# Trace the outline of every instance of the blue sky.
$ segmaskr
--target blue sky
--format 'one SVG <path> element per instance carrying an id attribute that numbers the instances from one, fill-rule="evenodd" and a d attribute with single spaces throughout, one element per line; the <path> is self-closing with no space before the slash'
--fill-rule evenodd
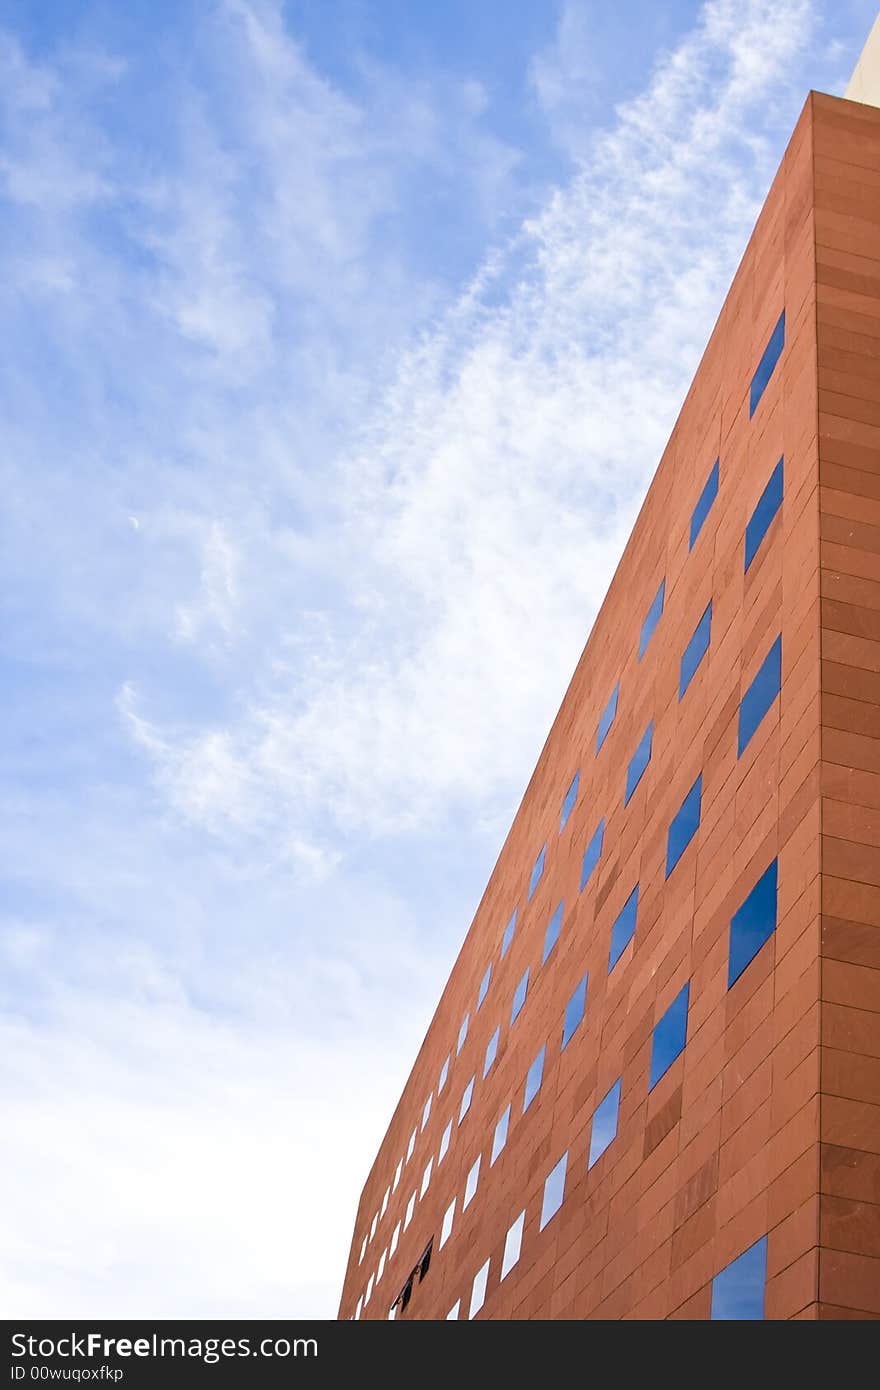
<path id="1" fill-rule="evenodd" d="M 874 0 L 532 1 L 414 6 L 401 0 L 49 0 L 33 7 L 0 0 L 0 179 L 2 259 L 0 618 L 4 750 L 0 768 L 0 1107 L 4 1113 L 0 1303 L 7 1316 L 334 1316 L 359 1190 L 562 695 L 808 87 L 841 92 L 876 13 Z"/>

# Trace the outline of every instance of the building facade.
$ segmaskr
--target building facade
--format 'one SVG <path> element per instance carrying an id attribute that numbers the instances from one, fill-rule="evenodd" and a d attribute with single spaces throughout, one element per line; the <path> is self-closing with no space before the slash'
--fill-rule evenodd
<path id="1" fill-rule="evenodd" d="M 812 93 L 800 118 L 610 587 L 363 1191 L 339 1310 L 342 1318 L 653 1319 L 880 1318 L 880 109 Z"/>

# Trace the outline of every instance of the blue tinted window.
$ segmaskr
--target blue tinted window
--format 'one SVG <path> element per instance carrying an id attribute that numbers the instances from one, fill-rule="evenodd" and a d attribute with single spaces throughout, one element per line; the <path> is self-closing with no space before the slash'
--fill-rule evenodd
<path id="1" fill-rule="evenodd" d="M 719 483 L 719 460 L 716 460 L 692 514 L 690 532 L 689 550 L 693 548 L 707 516 L 717 495 Z"/>
<path id="2" fill-rule="evenodd" d="M 653 1033 L 649 1085 L 649 1089 L 653 1088 L 684 1049 L 686 1042 L 689 993 L 689 984 L 686 984 L 657 1023 Z"/>
<path id="3" fill-rule="evenodd" d="M 641 660 L 649 644 L 652 635 L 663 612 L 665 589 L 665 577 L 660 586 L 657 593 L 649 608 L 642 627 L 639 646 L 639 660 Z"/>
<path id="4" fill-rule="evenodd" d="M 746 527 L 744 557 L 744 571 L 748 570 L 783 500 L 784 484 L 784 461 L 781 457 L 773 473 L 758 502 Z"/>
<path id="5" fill-rule="evenodd" d="M 679 810 L 670 825 L 668 833 L 666 867 L 666 877 L 668 878 L 699 827 L 701 812 L 701 786 L 702 780 L 700 775 L 684 800 Z"/>
<path id="6" fill-rule="evenodd" d="M 561 1047 L 563 1050 L 584 1018 L 588 980 L 588 974 L 579 982 L 566 1007 Z"/>
<path id="7" fill-rule="evenodd" d="M 541 849 L 532 871 L 529 884 L 528 897 L 531 898 L 543 874 L 546 848 L 546 845 Z"/>
<path id="8" fill-rule="evenodd" d="M 740 703 L 738 731 L 738 757 L 742 754 L 779 693 L 781 686 L 781 635 L 776 639 Z"/>
<path id="9" fill-rule="evenodd" d="M 566 1152 L 551 1171 L 545 1181 L 539 1230 L 543 1230 L 562 1205 L 564 1194 L 568 1152 Z"/>
<path id="10" fill-rule="evenodd" d="M 504 958 L 510 946 L 515 932 L 517 917 L 517 909 L 515 909 L 505 929 L 502 942 L 501 953 L 501 959 Z"/>
<path id="11" fill-rule="evenodd" d="M 576 773 L 563 801 L 560 820 L 560 833 L 564 828 L 576 803 L 579 785 L 579 772 Z"/>
<path id="12" fill-rule="evenodd" d="M 486 1049 L 483 1072 L 483 1078 L 485 1078 L 494 1062 L 496 1057 L 499 1043 L 500 1033 L 500 1025 L 497 1026 L 488 1043 Z"/>
<path id="13" fill-rule="evenodd" d="M 778 864 L 775 859 L 757 882 L 731 920 L 729 950 L 729 988 L 734 983 L 775 930 L 777 916 Z"/>
<path id="14" fill-rule="evenodd" d="M 459 1117 L 459 1123 L 461 1123 L 467 1112 L 470 1106 L 472 1098 L 475 1082 L 475 1076 L 470 1079 L 464 1090 L 460 1104 Z"/>
<path id="15" fill-rule="evenodd" d="M 621 1086 L 621 1080 L 618 1079 L 596 1109 L 593 1116 L 588 1168 L 591 1168 L 616 1137 Z"/>
<path id="16" fill-rule="evenodd" d="M 506 1145 L 511 1109 L 510 1103 L 508 1105 L 496 1124 L 490 1161 L 491 1167 Z"/>
<path id="17" fill-rule="evenodd" d="M 513 1024 L 522 1008 L 526 998 L 529 979 L 529 970 L 527 967 L 516 988 L 513 999 L 511 1013 L 511 1025 Z"/>
<path id="18" fill-rule="evenodd" d="M 489 986 L 491 978 L 491 963 L 486 969 L 479 988 L 477 1006 L 478 1011 L 486 996 Z"/>
<path id="19" fill-rule="evenodd" d="M 639 885 L 637 884 L 614 923 L 612 927 L 608 969 L 610 973 L 634 934 L 636 923 Z"/>
<path id="20" fill-rule="evenodd" d="M 467 1036 L 469 1024 L 469 1011 L 464 1017 L 460 1029 L 457 1041 L 456 1056 L 461 1051 Z"/>
<path id="21" fill-rule="evenodd" d="M 683 698 L 693 677 L 701 662 L 709 646 L 711 631 L 712 605 L 710 601 L 682 655 L 681 662 L 679 699 Z"/>
<path id="22" fill-rule="evenodd" d="M 523 1108 L 524 1113 L 540 1088 L 542 1080 L 546 1048 L 546 1044 L 537 1055 L 528 1070 L 524 1091 Z"/>
<path id="23" fill-rule="evenodd" d="M 647 727 L 637 747 L 629 766 L 627 774 L 625 796 L 625 806 L 629 802 L 651 758 L 653 730 L 653 721 Z"/>
<path id="24" fill-rule="evenodd" d="M 715 1320 L 764 1320 L 764 1299 L 766 1278 L 767 1240 L 765 1235 L 717 1275 L 712 1282 L 711 1306 L 710 1319 Z"/>
<path id="25" fill-rule="evenodd" d="M 560 901 L 548 925 L 545 936 L 542 960 L 542 965 L 546 962 L 559 937 L 562 925 L 564 902 Z"/>
<path id="26" fill-rule="evenodd" d="M 601 856 L 603 845 L 605 822 L 603 818 L 593 835 L 584 853 L 580 886 L 581 892 L 585 888 Z"/>
<path id="27" fill-rule="evenodd" d="M 784 347 L 785 335 L 785 315 L 784 310 L 776 325 L 752 379 L 750 391 L 749 416 L 752 417 L 771 377 Z"/>
<path id="28" fill-rule="evenodd" d="M 446 1083 L 448 1075 L 451 1057 L 448 1055 L 442 1067 L 439 1078 L 437 1090 L 439 1094 L 443 1089 Z"/>
<path id="29" fill-rule="evenodd" d="M 598 754 L 613 723 L 617 712 L 619 689 L 619 682 L 615 687 L 599 722 L 597 733 L 596 754 Z"/>

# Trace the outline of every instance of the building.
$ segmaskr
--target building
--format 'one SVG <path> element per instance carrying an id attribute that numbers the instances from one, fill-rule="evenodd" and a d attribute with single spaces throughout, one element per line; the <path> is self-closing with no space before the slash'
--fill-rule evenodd
<path id="1" fill-rule="evenodd" d="M 807 100 L 620 563 L 364 1188 L 340 1305 L 341 1318 L 651 1319 L 880 1318 L 880 108 L 814 93 Z"/>

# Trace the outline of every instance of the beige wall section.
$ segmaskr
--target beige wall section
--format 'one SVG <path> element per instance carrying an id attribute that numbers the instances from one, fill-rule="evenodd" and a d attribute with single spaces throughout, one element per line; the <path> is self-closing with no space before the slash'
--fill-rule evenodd
<path id="1" fill-rule="evenodd" d="M 878 14 L 844 94 L 846 98 L 866 104 L 880 106 L 880 14 Z"/>

